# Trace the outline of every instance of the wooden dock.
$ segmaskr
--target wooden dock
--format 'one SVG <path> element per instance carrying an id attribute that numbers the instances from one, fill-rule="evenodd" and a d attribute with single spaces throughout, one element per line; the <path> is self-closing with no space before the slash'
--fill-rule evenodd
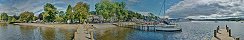
<path id="1" fill-rule="evenodd" d="M 160 31 L 171 32 L 178 31 L 182 31 L 182 29 L 178 27 L 165 27 L 162 25 L 142 25 L 138 26 L 128 26 L 125 28 L 131 28 L 139 30 L 148 31 Z"/>
<path id="2" fill-rule="evenodd" d="M 94 36 L 93 38 L 94 34 L 94 29 L 93 25 L 85 24 L 83 25 L 82 25 L 77 28 L 77 32 L 75 32 L 74 37 L 74 39 L 72 40 L 94 40 Z"/>
<path id="3" fill-rule="evenodd" d="M 211 40 L 240 40 L 240 38 L 236 38 L 231 35 L 231 29 L 226 25 L 225 27 L 221 27 L 220 29 L 219 25 L 215 31 L 214 29 L 214 35 Z"/>

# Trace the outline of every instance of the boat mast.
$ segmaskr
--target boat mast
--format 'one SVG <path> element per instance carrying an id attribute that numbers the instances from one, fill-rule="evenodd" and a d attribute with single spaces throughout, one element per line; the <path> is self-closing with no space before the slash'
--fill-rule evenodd
<path id="1" fill-rule="evenodd" d="M 163 7 L 164 12 L 163 10 L 164 15 L 163 13 L 163 19 L 167 18 L 165 17 L 166 15 L 165 10 L 166 12 L 165 7 L 166 0 L 164 0 Z"/>

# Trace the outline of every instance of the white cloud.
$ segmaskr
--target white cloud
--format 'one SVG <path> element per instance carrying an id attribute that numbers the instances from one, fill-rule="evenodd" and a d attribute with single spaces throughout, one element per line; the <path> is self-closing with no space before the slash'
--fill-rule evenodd
<path id="1" fill-rule="evenodd" d="M 54 5 L 58 10 L 62 10 L 66 9 L 66 8 L 68 4 L 73 5 L 74 5 L 78 2 L 83 1 L 81 0 L 71 0 L 73 1 L 67 0 L 20 0 L 22 1 L 16 0 L 1 0 L 0 3 L 0 13 L 5 12 L 9 14 L 7 15 L 18 15 L 22 12 L 27 11 L 33 12 L 37 14 L 38 14 L 43 11 L 43 7 L 46 3 L 50 3 Z"/>
<path id="2" fill-rule="evenodd" d="M 182 1 L 168 9 L 166 12 L 167 13 L 172 17 L 179 18 L 190 17 L 194 16 L 198 16 L 202 15 L 212 17 L 218 15 L 225 15 L 220 17 L 235 17 L 233 16 L 237 17 L 240 16 L 244 14 L 244 4 L 243 0 L 185 0 L 183 1 Z"/>

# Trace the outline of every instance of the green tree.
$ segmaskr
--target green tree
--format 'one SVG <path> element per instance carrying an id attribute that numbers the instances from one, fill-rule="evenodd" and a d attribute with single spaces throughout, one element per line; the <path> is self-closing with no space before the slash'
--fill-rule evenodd
<path id="1" fill-rule="evenodd" d="M 1 20 L 6 21 L 8 20 L 8 16 L 7 13 L 2 13 L 1 16 Z"/>
<path id="2" fill-rule="evenodd" d="M 33 17 L 35 17 L 33 12 L 32 12 L 24 11 L 26 12 L 22 12 L 20 15 L 20 19 L 18 20 L 25 22 L 29 22 L 34 21 Z"/>
<path id="3" fill-rule="evenodd" d="M 87 4 L 82 2 L 78 2 L 75 6 L 74 9 L 75 17 L 78 18 L 79 22 L 84 23 L 87 19 L 89 15 L 89 5 L 87 5 Z"/>
<path id="4" fill-rule="evenodd" d="M 113 5 L 114 9 L 115 7 L 115 12 L 118 20 L 121 21 L 126 20 L 127 16 L 128 18 L 128 14 L 127 10 L 123 9 L 125 8 L 125 3 L 123 2 L 115 2 Z"/>
<path id="5" fill-rule="evenodd" d="M 33 16 L 32 19 L 32 21 L 34 21 L 38 19 L 38 17 L 37 16 Z"/>
<path id="6" fill-rule="evenodd" d="M 73 23 L 73 18 L 74 20 L 75 16 L 72 9 L 71 5 L 68 5 L 68 8 L 66 10 L 66 16 L 67 20 L 68 20 L 72 21 L 70 22 Z"/>
<path id="7" fill-rule="evenodd" d="M 8 23 L 13 22 L 17 21 L 16 20 L 13 16 L 9 16 L 8 19 Z"/>
<path id="8" fill-rule="evenodd" d="M 55 20 L 53 21 L 58 22 L 64 22 L 65 21 L 64 17 L 65 19 L 65 15 L 64 11 L 59 11 L 57 15 L 56 13 Z"/>
<path id="9" fill-rule="evenodd" d="M 13 17 L 11 20 L 11 22 L 16 22 L 16 18 Z"/>
<path id="10" fill-rule="evenodd" d="M 114 16 L 116 15 L 114 15 L 115 9 L 113 5 L 114 5 L 114 4 L 108 0 L 102 0 L 101 2 L 96 4 L 95 6 L 96 12 L 100 15 L 102 15 L 105 20 L 106 21 L 110 21 L 107 19 L 109 19 Z"/>
<path id="11" fill-rule="evenodd" d="M 44 4 L 44 11 L 43 18 L 45 22 L 53 22 L 55 18 L 56 13 L 57 15 L 57 10 L 54 5 L 53 5 L 49 3 L 48 2 L 45 6 Z"/>
<path id="12" fill-rule="evenodd" d="M 55 22 L 63 22 L 65 20 L 60 16 L 55 16 Z"/>

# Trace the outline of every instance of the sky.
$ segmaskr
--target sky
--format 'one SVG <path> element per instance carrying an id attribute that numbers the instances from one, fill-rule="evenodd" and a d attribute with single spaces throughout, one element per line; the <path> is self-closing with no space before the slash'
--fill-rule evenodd
<path id="1" fill-rule="evenodd" d="M 19 15 L 21 12 L 28 11 L 36 13 L 34 14 L 37 15 L 42 12 L 43 12 L 43 7 L 46 3 L 50 3 L 54 5 L 59 11 L 65 11 L 67 7 L 69 4 L 73 6 L 78 2 L 84 2 L 88 4 L 89 4 L 90 8 L 90 11 L 95 11 L 95 4 L 101 1 L 102 0 L 0 0 L 0 13 L 5 12 L 9 14 L 7 15 Z M 155 15 L 159 16 L 163 16 L 163 4 L 164 0 L 112 0 L 110 1 L 117 2 L 125 2 L 126 4 L 126 9 L 134 11 L 140 13 L 144 14 L 145 13 L 153 13 Z M 171 7 L 169 6 L 171 6 L 179 2 L 181 0 L 166 0 L 167 2 L 165 3 L 167 3 L 165 8 L 167 9 Z"/>
<path id="2" fill-rule="evenodd" d="M 201 19 L 208 19 L 223 18 L 244 18 L 244 1 L 242 0 L 185 0 L 181 1 L 175 5 L 172 6 L 166 11 L 168 15 L 174 18 L 180 18 L 184 17 L 186 18 Z"/>
<path id="3" fill-rule="evenodd" d="M 170 17 L 173 18 L 234 18 L 244 18 L 244 1 L 242 0 L 165 0 L 167 1 L 163 0 L 112 0 L 110 1 L 117 2 L 125 2 L 126 4 L 126 9 L 134 11 L 140 13 L 144 15 L 148 15 L 145 13 L 153 13 L 154 15 L 162 17 L 164 13 L 163 13 L 164 11 L 167 12 L 165 14 Z M 65 11 L 67 7 L 69 4 L 73 6 L 78 2 L 84 2 L 90 5 L 90 11 L 95 11 L 95 4 L 101 1 L 102 0 L 0 0 L 0 13 L 5 12 L 9 14 L 7 15 L 18 15 L 22 12 L 27 11 L 34 12 L 36 16 L 37 15 L 42 12 L 43 12 L 43 7 L 46 3 L 50 3 L 54 5 L 59 11 Z M 163 11 L 164 5 L 163 7 L 164 1 L 166 2 L 165 6 L 165 10 L 164 10 Z"/>

